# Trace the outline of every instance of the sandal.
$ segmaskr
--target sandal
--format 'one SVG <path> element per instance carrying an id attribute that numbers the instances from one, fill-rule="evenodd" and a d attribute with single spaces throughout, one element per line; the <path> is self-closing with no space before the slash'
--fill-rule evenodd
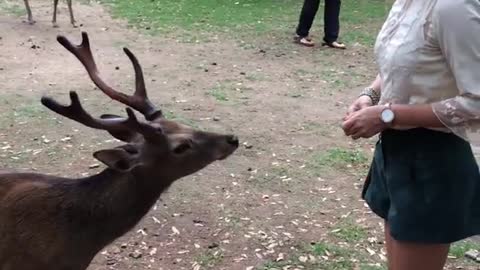
<path id="1" fill-rule="evenodd" d="M 345 44 L 344 44 L 340 42 L 334 41 L 332 42 L 323 42 L 322 46 L 327 46 L 332 48 L 341 49 L 346 49 L 346 48 Z"/>
<path id="2" fill-rule="evenodd" d="M 314 46 L 314 43 L 311 38 L 307 36 L 308 37 L 303 37 L 296 35 L 294 38 L 295 43 L 309 47 L 310 47 Z"/>

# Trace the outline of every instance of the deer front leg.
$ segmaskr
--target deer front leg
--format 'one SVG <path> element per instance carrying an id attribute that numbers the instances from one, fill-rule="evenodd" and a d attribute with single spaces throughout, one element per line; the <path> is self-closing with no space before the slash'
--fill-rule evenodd
<path id="1" fill-rule="evenodd" d="M 58 0 L 54 0 L 53 10 L 53 14 L 52 23 L 54 28 L 57 28 L 58 26 L 56 22 L 57 8 L 58 4 Z"/>
<path id="2" fill-rule="evenodd" d="M 70 15 L 70 20 L 73 27 L 75 28 L 77 27 L 75 23 L 74 14 L 73 16 L 72 0 L 67 0 L 67 3 Z"/>
<path id="3" fill-rule="evenodd" d="M 30 6 L 28 0 L 24 0 L 25 5 L 26 7 L 28 19 L 28 23 L 30 24 L 34 24 L 36 22 L 33 19 L 33 18 Z"/>

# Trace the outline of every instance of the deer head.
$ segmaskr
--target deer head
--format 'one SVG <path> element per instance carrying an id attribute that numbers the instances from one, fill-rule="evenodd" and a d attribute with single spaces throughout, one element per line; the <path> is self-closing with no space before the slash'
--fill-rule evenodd
<path id="1" fill-rule="evenodd" d="M 92 155 L 111 169 L 120 173 L 128 173 L 136 170 L 147 175 L 159 176 L 168 180 L 174 180 L 195 172 L 215 161 L 225 159 L 239 147 L 239 141 L 236 136 L 200 131 L 165 118 L 161 110 L 157 109 L 148 98 L 144 81 L 142 69 L 137 59 L 131 51 L 124 47 L 124 51 L 132 63 L 135 73 L 136 89 L 133 95 L 127 95 L 115 90 L 103 81 L 97 68 L 91 51 L 88 34 L 82 31 L 82 41 L 80 45 L 74 45 L 64 36 L 56 37 L 59 43 L 78 58 L 85 68 L 90 78 L 101 91 L 111 98 L 127 106 L 126 111 L 126 117 L 108 114 L 95 118 L 85 111 L 76 92 L 70 92 L 71 105 L 65 106 L 60 104 L 50 97 L 42 97 L 42 104 L 57 113 L 89 127 L 107 131 L 114 137 L 126 143 L 126 144 L 110 149 L 99 150 Z M 140 112 L 146 120 L 139 120 L 133 110 Z"/>

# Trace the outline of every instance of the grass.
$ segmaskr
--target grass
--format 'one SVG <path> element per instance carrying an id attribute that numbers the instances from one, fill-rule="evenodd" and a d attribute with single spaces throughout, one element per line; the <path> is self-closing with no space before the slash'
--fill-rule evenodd
<path id="1" fill-rule="evenodd" d="M 2 10 L 7 13 L 10 14 L 20 17 L 21 16 L 26 16 L 26 11 L 25 7 L 22 1 L 22 5 L 18 4 L 21 2 L 19 1 L 13 1 L 3 0 L 1 1 L 0 2 L 0 10 Z"/>
<path id="2" fill-rule="evenodd" d="M 367 165 L 368 159 L 362 150 L 347 149 L 335 147 L 329 149 L 326 151 L 314 154 L 310 159 L 308 163 L 308 169 L 315 175 L 319 173 L 325 172 L 332 169 L 341 169 L 345 170 L 347 168 L 358 168 L 363 167 Z"/>
<path id="3" fill-rule="evenodd" d="M 314 264 L 321 269 L 328 270 L 334 270 L 353 269 L 353 263 L 351 259 L 356 256 L 356 252 L 347 248 L 325 243 L 316 243 L 311 246 L 311 253 L 318 257 L 323 257 L 327 256 L 329 259 L 325 259 L 318 262 Z"/>
<path id="4" fill-rule="evenodd" d="M 355 149 L 347 149 L 339 147 L 334 147 L 327 150 L 310 154 L 305 153 L 305 156 L 312 155 L 305 160 L 305 167 L 300 168 L 289 164 L 282 164 L 278 166 L 271 166 L 259 171 L 254 178 L 248 181 L 256 186 L 260 188 L 267 188 L 271 190 L 276 190 L 280 191 L 286 188 L 296 190 L 299 186 L 296 184 L 303 179 L 308 179 L 314 176 L 322 176 L 340 170 L 348 171 L 354 174 L 365 175 L 364 169 L 368 168 L 369 163 L 369 159 L 365 153 L 361 150 Z M 320 124 L 316 122 L 307 122 L 302 125 L 303 129 L 308 132 L 313 132 L 322 136 L 331 136 L 330 127 L 332 126 L 328 123 L 324 124 Z M 354 230 L 353 223 L 342 222 L 339 226 L 342 225 L 346 226 L 351 225 Z"/>
<path id="5" fill-rule="evenodd" d="M 183 0 L 169 1 L 162 1 L 140 0 L 135 1 L 121 0 L 103 0 L 103 2 L 112 4 L 114 14 L 118 16 L 126 18 L 132 23 L 138 26 L 163 31 L 173 30 L 214 31 L 232 31 L 249 29 L 257 31 L 265 31 L 273 29 L 276 21 L 289 20 L 299 8 L 297 1 L 285 0 L 278 1 L 274 0 L 257 1 L 253 0 L 225 1 L 200 0 L 194 1 Z M 292 5 L 296 7 L 292 11 Z"/>
<path id="6" fill-rule="evenodd" d="M 379 263 L 373 264 L 366 262 L 363 252 L 353 247 L 345 246 L 324 242 L 314 243 L 308 245 L 300 245 L 296 251 L 285 260 L 279 261 L 268 261 L 258 270 L 271 270 L 294 269 L 316 270 L 320 269 L 325 270 L 345 270 L 349 269 L 372 270 L 383 270 L 387 268 Z"/>
<path id="7" fill-rule="evenodd" d="M 36 103 L 30 103 L 26 104 L 22 104 L 13 109 L 13 116 L 19 121 L 26 121 L 30 119 L 37 118 L 41 118 L 45 117 L 47 112 L 45 108 L 40 105 Z"/>
<path id="8" fill-rule="evenodd" d="M 351 259 L 355 256 L 356 252 L 352 250 L 331 244 L 323 243 L 316 243 L 314 244 L 300 247 L 298 254 L 293 254 L 286 260 L 278 262 L 274 261 L 267 261 L 260 270 L 277 270 L 285 269 L 283 268 L 289 266 L 291 267 L 286 269 L 298 269 L 315 270 L 319 269 L 326 270 L 340 270 L 353 269 L 353 263 Z M 305 259 L 300 260 L 301 256 Z"/>
<path id="9" fill-rule="evenodd" d="M 355 247 L 341 245 L 323 242 L 307 245 L 302 245 L 285 260 L 277 262 L 275 261 L 268 261 L 258 270 L 280 270 L 287 266 L 291 267 L 287 269 L 296 269 L 315 270 L 319 269 L 326 270 L 344 270 L 349 269 L 372 270 L 387 270 L 386 265 L 378 263 L 369 263 L 365 260 L 366 256 L 362 251 Z M 357 225 L 353 224 L 349 219 L 338 224 L 339 230 L 333 233 L 336 237 L 352 244 L 360 242 L 366 238 L 366 232 Z M 466 240 L 452 245 L 449 255 L 458 258 L 462 258 L 466 251 L 473 249 L 480 250 L 480 244 Z M 300 256 L 304 256 L 310 258 L 304 262 L 299 260 Z M 312 255 L 315 260 L 311 261 Z"/>
<path id="10" fill-rule="evenodd" d="M 284 182 L 285 178 L 289 178 L 293 175 L 299 178 L 300 172 L 288 166 L 274 166 L 265 171 L 259 172 L 259 175 L 254 180 L 250 181 L 255 184 L 258 188 L 263 188 L 261 189 L 267 188 L 271 190 L 281 190 L 292 185 L 292 184 L 288 182 Z"/>
<path id="11" fill-rule="evenodd" d="M 165 118 L 172 121 L 177 121 L 180 123 L 188 126 L 195 129 L 202 129 L 191 119 L 187 118 L 172 111 L 166 110 L 164 110 L 163 113 Z"/>
<path id="12" fill-rule="evenodd" d="M 387 267 L 385 266 L 379 265 L 381 266 L 377 265 L 372 265 L 364 264 L 360 266 L 360 270 L 387 270 Z"/>
<path id="13" fill-rule="evenodd" d="M 40 122 L 43 124 L 52 125 L 56 123 L 51 117 L 49 110 L 42 105 L 39 101 L 27 98 L 17 95 L 5 94 L 7 95 L 0 95 L 0 128 L 6 128 L 10 126 L 17 125 L 25 124 L 35 122 Z"/>
<path id="14" fill-rule="evenodd" d="M 253 74 L 249 74 L 245 75 L 245 79 L 252 82 L 259 81 L 267 81 L 268 79 L 265 75 L 257 73 L 251 73 Z"/>
<path id="15" fill-rule="evenodd" d="M 219 86 L 215 86 L 217 87 L 214 87 L 207 92 L 208 95 L 213 97 L 216 101 L 223 102 L 229 101 L 229 98 L 225 87 Z"/>
<path id="16" fill-rule="evenodd" d="M 346 219 L 339 222 L 335 227 L 337 228 L 332 231 L 333 235 L 339 239 L 346 242 L 351 243 L 356 243 L 365 240 L 367 237 L 367 233 L 364 228 L 356 224 L 351 220 L 350 219 Z"/>
<path id="17" fill-rule="evenodd" d="M 368 160 L 364 153 L 360 150 L 355 150 L 339 148 L 331 148 L 321 155 L 317 156 L 316 160 L 319 164 L 328 166 L 343 165 L 351 164 L 354 165 L 364 164 Z"/>
<path id="18" fill-rule="evenodd" d="M 284 265 L 285 264 L 280 262 L 276 262 L 268 261 L 270 262 L 266 262 L 261 268 L 258 269 L 263 270 L 277 270 L 282 269 L 282 268 Z"/>
<path id="19" fill-rule="evenodd" d="M 218 35 L 223 34 L 242 40 L 254 37 L 264 42 L 266 37 L 280 37 L 284 39 L 286 33 L 293 34 L 296 26 L 303 1 L 291 0 L 241 0 L 235 1 L 201 0 L 192 1 L 184 0 L 171 0 L 167 1 L 151 0 L 100 0 L 102 2 L 110 5 L 114 16 L 127 19 L 131 25 L 155 33 L 174 33 L 177 39 L 192 42 L 206 41 L 218 38 Z M 370 46 L 373 42 L 378 26 L 384 19 L 389 6 L 384 0 L 352 0 L 343 2 L 340 16 L 341 24 L 341 38 L 350 44 L 356 42 Z M 317 32 L 323 31 L 323 7 L 321 7 L 316 18 L 312 31 Z"/>
<path id="20" fill-rule="evenodd" d="M 466 252 L 470 250 L 476 250 L 480 251 L 480 243 L 476 242 L 478 243 L 469 240 L 465 240 L 456 243 L 451 246 L 449 253 L 449 255 L 454 257 L 457 258 L 463 258 Z"/>
<path id="21" fill-rule="evenodd" d="M 198 256 L 195 260 L 199 265 L 203 267 L 207 267 L 211 268 L 214 267 L 223 260 L 223 254 L 219 251 L 208 250 L 208 251 Z"/>
<path id="22" fill-rule="evenodd" d="M 238 105 L 242 103 L 242 100 L 248 100 L 249 98 L 248 94 L 254 90 L 253 88 L 246 86 L 241 82 L 238 82 L 230 80 L 225 80 L 218 83 L 211 88 L 205 93 L 206 95 L 214 98 L 218 102 L 223 103 L 231 105 Z"/>

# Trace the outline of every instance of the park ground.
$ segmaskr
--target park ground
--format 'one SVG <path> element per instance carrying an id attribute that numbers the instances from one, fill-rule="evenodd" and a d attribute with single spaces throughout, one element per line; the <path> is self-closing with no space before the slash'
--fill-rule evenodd
<path id="1" fill-rule="evenodd" d="M 123 107 L 102 95 L 89 79 L 80 63 L 56 42 L 56 34 L 63 34 L 76 42 L 80 41 L 80 31 L 87 31 L 101 72 L 109 82 L 126 92 L 133 91 L 133 71 L 121 47 L 129 47 L 142 63 L 151 99 L 165 111 L 167 116 L 197 128 L 237 133 L 243 145 L 232 157 L 176 182 L 162 197 L 137 227 L 98 254 L 89 270 L 120 269 L 161 269 L 272 270 L 276 269 L 365 270 L 385 269 L 385 255 L 382 223 L 360 199 L 361 188 L 372 154 L 375 139 L 353 141 L 343 135 L 340 125 L 347 106 L 376 73 L 372 50 L 374 39 L 392 3 L 376 0 L 349 0 L 343 2 L 341 18 L 341 38 L 348 46 L 348 50 L 336 50 L 323 47 L 307 48 L 293 44 L 292 39 L 301 4 L 298 0 L 226 1 L 134 0 L 74 1 L 74 12 L 80 28 L 71 28 L 66 3 L 60 1 L 57 29 L 51 26 L 52 0 L 31 0 L 36 25 L 26 24 L 23 0 L 0 0 L 0 168 L 32 170 L 72 177 L 92 174 L 104 168 L 92 158 L 92 151 L 118 144 L 104 132 L 92 130 L 53 114 L 40 104 L 40 97 L 46 93 L 66 103 L 70 89 L 77 91 L 88 110 L 98 115 L 102 113 L 122 113 Z M 466 250 L 480 247 L 475 242 L 467 240 L 453 245 L 448 261 L 448 269 L 478 269 L 478 265 L 463 258 Z M 311 32 L 315 40 L 321 42 L 323 24 L 320 11 Z"/>

